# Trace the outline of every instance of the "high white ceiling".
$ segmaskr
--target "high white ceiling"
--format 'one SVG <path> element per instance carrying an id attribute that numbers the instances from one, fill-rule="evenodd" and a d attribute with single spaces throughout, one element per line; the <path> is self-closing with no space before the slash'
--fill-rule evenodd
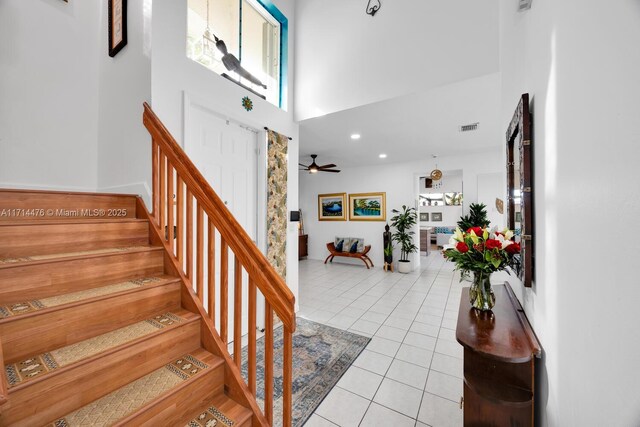
<path id="1" fill-rule="evenodd" d="M 491 74 L 426 91 L 379 102 L 307 120 L 300 121 L 300 162 L 306 164 L 311 163 L 310 154 L 318 154 L 317 164 L 335 163 L 339 168 L 401 162 L 430 158 L 433 154 L 444 156 L 475 152 L 503 145 L 503 133 L 499 122 L 500 112 L 500 82 L 498 74 Z M 464 133 L 459 131 L 459 125 L 480 122 L 478 130 Z M 349 136 L 355 133 L 361 134 L 361 139 L 354 141 Z M 378 159 L 381 153 L 388 154 L 386 159 Z"/>

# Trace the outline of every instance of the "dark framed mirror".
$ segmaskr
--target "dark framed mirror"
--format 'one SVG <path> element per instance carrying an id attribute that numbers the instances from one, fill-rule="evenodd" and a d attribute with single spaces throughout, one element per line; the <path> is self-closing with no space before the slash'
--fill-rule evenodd
<path id="1" fill-rule="evenodd" d="M 529 94 L 523 94 L 513 116 L 506 134 L 507 148 L 507 225 L 509 229 L 514 230 L 516 241 L 520 243 L 521 247 L 517 271 L 516 272 L 525 287 L 532 287 L 534 268 L 534 243 L 533 192 L 532 121 L 529 105 Z"/>

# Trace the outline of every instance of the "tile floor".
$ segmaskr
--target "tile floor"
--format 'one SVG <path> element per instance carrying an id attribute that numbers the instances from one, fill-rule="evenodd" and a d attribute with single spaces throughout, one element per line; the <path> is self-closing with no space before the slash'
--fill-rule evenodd
<path id="1" fill-rule="evenodd" d="M 445 262 L 439 251 L 432 251 L 431 256 L 421 258 L 421 269 L 410 274 L 386 273 L 378 268 L 368 270 L 363 266 L 334 263 L 325 265 L 320 261 L 307 260 L 300 262 L 300 310 L 298 315 L 311 320 L 371 337 L 370 343 L 316 410 L 305 426 L 310 427 L 327 426 L 336 427 L 369 426 L 419 427 L 462 426 L 462 411 L 458 406 L 462 394 L 463 348 L 455 341 L 455 330 L 462 285 L 457 274 L 453 272 L 453 264 Z"/>

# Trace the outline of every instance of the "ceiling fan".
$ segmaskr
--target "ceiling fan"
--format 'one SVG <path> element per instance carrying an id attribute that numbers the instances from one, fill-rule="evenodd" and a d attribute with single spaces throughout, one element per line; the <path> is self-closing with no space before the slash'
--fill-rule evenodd
<path id="1" fill-rule="evenodd" d="M 337 166 L 334 164 L 329 164 L 320 166 L 316 164 L 316 160 L 317 156 L 316 154 L 311 154 L 312 162 L 310 165 L 306 165 L 299 163 L 300 167 L 301 166 L 305 168 L 299 170 L 304 170 L 310 173 L 325 172 L 329 172 L 338 173 L 341 171 L 336 169 L 330 169 Z"/>

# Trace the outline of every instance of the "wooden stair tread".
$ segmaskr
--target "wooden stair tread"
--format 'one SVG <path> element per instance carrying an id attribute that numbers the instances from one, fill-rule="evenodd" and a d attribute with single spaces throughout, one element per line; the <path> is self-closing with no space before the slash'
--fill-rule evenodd
<path id="1" fill-rule="evenodd" d="M 93 219 L 78 218 L 61 220 L 61 219 L 26 220 L 10 220 L 0 221 L 0 227 L 11 226 L 30 226 L 53 225 L 91 224 L 110 223 L 147 223 L 148 220 L 139 218 L 123 217 L 122 218 L 115 217 L 106 219 L 105 218 Z"/>
<path id="2" fill-rule="evenodd" d="M 218 422 L 216 427 L 231 427 L 242 426 L 251 419 L 253 414 L 250 410 L 236 402 L 224 394 L 220 394 L 209 403 L 196 412 L 185 421 L 185 427 L 206 427 L 208 421 L 215 418 Z M 227 420 L 233 421 L 231 424 Z"/>
<path id="3" fill-rule="evenodd" d="M 0 258 L 0 269 L 20 267 L 30 265 L 38 265 L 38 264 L 89 258 L 139 252 L 162 251 L 163 247 L 148 245 L 139 245 L 135 246 L 108 248 L 67 253 L 59 253 L 47 255 L 38 255 L 29 257 L 11 258 Z"/>
<path id="4" fill-rule="evenodd" d="M 36 380 L 40 381 L 73 365 L 80 364 L 144 340 L 154 335 L 158 335 L 169 328 L 174 328 L 186 323 L 199 320 L 199 316 L 184 309 L 178 309 L 151 317 L 147 319 L 79 342 L 74 344 L 52 350 L 42 354 L 33 355 L 5 366 L 5 370 L 11 391 L 33 384 Z"/>
<path id="5" fill-rule="evenodd" d="M 0 188 L 0 193 L 17 194 L 22 194 L 23 196 L 35 196 L 41 194 L 53 196 L 88 197 L 86 196 L 99 198 L 101 197 L 110 198 L 114 197 L 123 198 L 137 198 L 138 196 L 134 194 L 121 193 L 99 192 L 68 191 L 62 190 L 53 190 L 31 189 L 16 189 Z"/>
<path id="6" fill-rule="evenodd" d="M 113 216 L 135 218 L 137 214 L 137 196 L 129 194 L 85 193 L 58 191 L 26 190 L 16 190 L 0 189 L 0 222 L 9 221 L 32 221 L 56 219 L 65 220 L 74 220 L 78 218 L 97 219 L 102 217 Z M 97 216 L 94 210 L 98 210 Z M 100 212 L 101 208 L 105 212 Z"/>
<path id="7" fill-rule="evenodd" d="M 70 305 L 90 302 L 111 296 L 118 295 L 128 292 L 134 292 L 143 288 L 151 286 L 163 286 L 167 284 L 177 282 L 179 278 L 167 275 L 156 275 L 150 276 L 140 277 L 103 286 L 86 289 L 70 293 L 39 299 L 23 301 L 14 301 L 0 304 L 0 323 L 23 318 L 28 315 L 34 315 L 60 308 L 65 308 Z"/>
<path id="8" fill-rule="evenodd" d="M 113 425 L 122 423 L 127 424 L 125 420 L 133 418 L 147 407 L 168 396 L 178 389 L 186 386 L 209 371 L 223 365 L 223 360 L 201 348 L 199 348 L 136 380 L 64 416 L 50 422 L 47 426 L 61 426 L 90 425 L 96 427 Z"/>

